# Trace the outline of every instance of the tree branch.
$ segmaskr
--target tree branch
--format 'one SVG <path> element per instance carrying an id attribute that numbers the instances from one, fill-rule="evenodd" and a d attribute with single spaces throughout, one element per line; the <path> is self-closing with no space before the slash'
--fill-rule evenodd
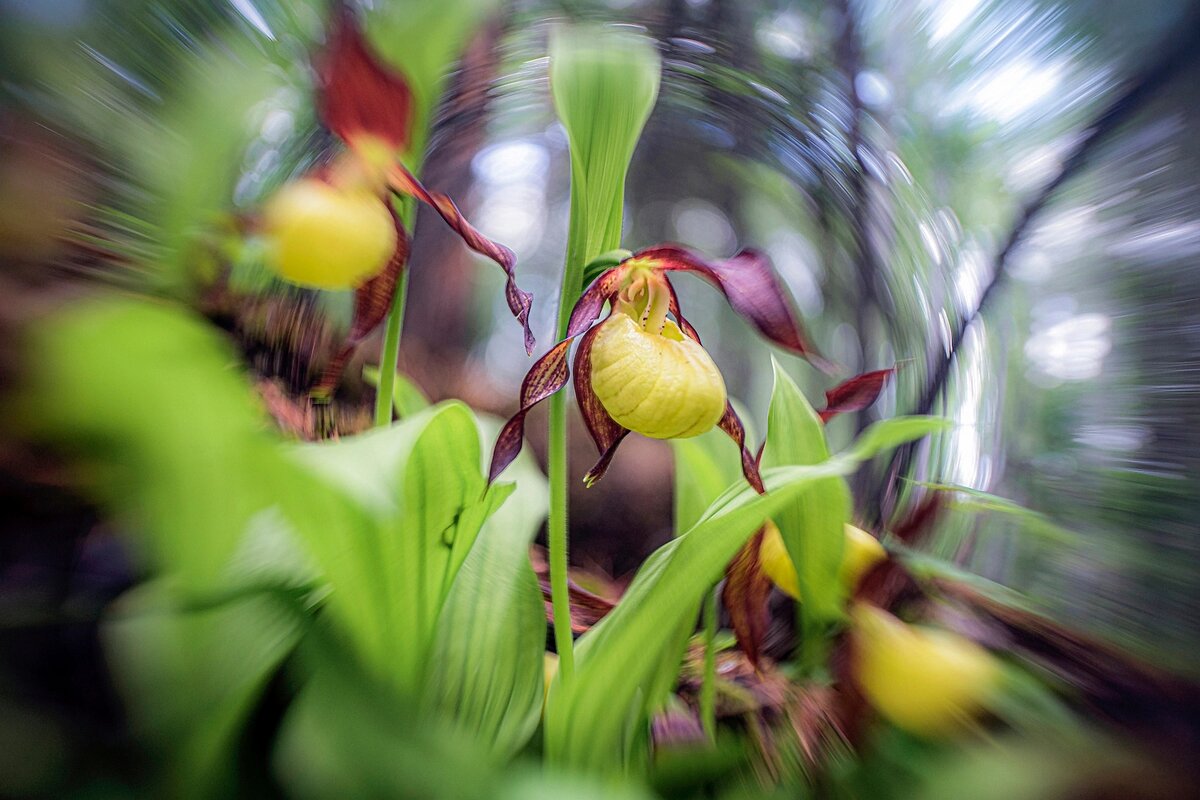
<path id="1" fill-rule="evenodd" d="M 1195 44 L 1200 33 L 1200 4 L 1196 4 L 1157 51 L 1162 55 L 1144 71 L 1126 82 L 1125 87 L 1090 123 L 1056 175 L 1023 207 L 1003 245 L 994 257 L 992 277 L 972 311 L 961 318 L 953 331 L 949 348 L 927 380 L 920 396 L 911 413 L 928 415 L 944 390 L 952 366 L 970 327 L 986 310 L 1006 277 L 1011 256 L 1028 233 L 1034 220 L 1063 185 L 1086 168 L 1097 151 L 1121 126 L 1127 122 L 1159 91 L 1200 54 Z M 886 519 L 883 508 L 895 505 L 898 478 L 908 472 L 915 452 L 915 443 L 897 449 L 884 475 L 884 482 L 880 495 L 881 502 L 870 504 L 876 513 Z"/>

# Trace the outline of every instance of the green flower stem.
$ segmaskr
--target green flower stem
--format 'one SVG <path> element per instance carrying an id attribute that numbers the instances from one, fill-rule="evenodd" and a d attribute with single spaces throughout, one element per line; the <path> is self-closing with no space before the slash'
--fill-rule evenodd
<path id="1" fill-rule="evenodd" d="M 559 392 L 550 399 L 548 465 L 550 489 L 548 529 L 549 563 L 556 649 L 559 657 L 559 676 L 564 684 L 572 681 L 574 673 L 573 643 L 569 604 L 568 569 L 568 504 L 567 413 L 565 392 Z"/>
<path id="2" fill-rule="evenodd" d="M 548 553 L 556 651 L 559 657 L 559 676 L 564 685 L 572 680 L 574 673 L 573 638 L 570 613 L 568 580 L 569 558 L 569 485 L 567 399 L 565 390 L 554 394 L 549 401 L 549 440 L 547 466 L 550 488 L 548 526 Z M 586 226 L 578 211 L 580 204 L 574 190 L 566 261 L 560 294 L 556 341 L 565 338 L 572 308 L 582 292 L 583 258 L 580 254 L 586 251 Z M 573 174 L 573 187 L 578 185 L 578 176 Z"/>
<path id="3" fill-rule="evenodd" d="M 400 275 L 391 306 L 386 319 L 384 341 L 380 358 L 379 379 L 374 412 L 374 425 L 381 427 L 390 425 L 393 418 L 393 397 L 399 354 L 401 334 L 405 312 L 409 277 L 409 265 L 406 264 Z M 417 201 L 413 197 L 405 196 L 396 200 L 397 212 L 411 244 L 415 228 Z M 418 175 L 417 164 L 409 168 L 414 175 Z"/>
<path id="4" fill-rule="evenodd" d="M 715 587 L 706 599 L 703 610 L 704 644 L 704 659 L 702 681 L 699 698 L 701 723 L 705 734 L 711 743 L 716 741 L 716 711 L 715 707 L 716 691 L 716 650 L 715 641 L 717 632 L 718 592 Z"/>
<path id="5" fill-rule="evenodd" d="M 557 28 L 550 41 L 550 81 L 556 111 L 568 135 L 571 157 L 571 200 L 567 251 L 558 309 L 557 340 L 564 339 L 571 311 L 583 290 L 584 268 L 590 259 L 620 246 L 625 178 L 635 145 L 657 96 L 661 69 L 658 55 L 649 39 L 599 26 L 563 27 Z M 565 685 L 574 679 L 574 665 L 568 587 L 568 434 L 566 394 L 560 391 L 550 399 L 548 470 L 550 485 L 548 540 L 555 642 L 559 658 L 559 680 Z"/>

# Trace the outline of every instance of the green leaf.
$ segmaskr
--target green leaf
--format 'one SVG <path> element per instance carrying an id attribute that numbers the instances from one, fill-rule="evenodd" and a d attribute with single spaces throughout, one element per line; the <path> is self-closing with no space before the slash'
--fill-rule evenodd
<path id="1" fill-rule="evenodd" d="M 440 720 L 423 716 L 413 704 L 397 696 L 376 677 L 358 670 L 331 633 L 317 625 L 305 640 L 300 652 L 306 673 L 300 675 L 304 687 L 288 709 L 281 726 L 273 761 L 275 772 L 289 797 L 316 800 L 336 797 L 373 798 L 439 798 L 457 800 L 488 797 L 494 785 L 487 758 L 473 740 L 457 735 Z"/>
<path id="2" fill-rule="evenodd" d="M 879 453 L 951 428 L 954 423 L 946 418 L 929 416 L 903 416 L 880 421 L 872 424 L 855 440 L 847 451 L 839 456 L 852 458 L 858 461 L 864 461 Z"/>
<path id="3" fill-rule="evenodd" d="M 85 473 L 90 491 L 121 525 L 138 536 L 139 551 L 151 567 L 169 575 L 180 587 L 209 588 L 222 575 L 251 518 L 274 502 L 259 479 L 281 461 L 266 430 L 265 418 L 244 374 L 230 366 L 239 362 L 228 341 L 201 319 L 180 307 L 113 295 L 75 304 L 40 321 L 28 331 L 28 356 L 34 368 L 9 414 L 26 438 L 51 442 L 83 463 L 96 466 Z"/>
<path id="4" fill-rule="evenodd" d="M 807 630 L 813 630 L 815 623 L 839 617 L 842 612 L 844 588 L 838 577 L 844 546 L 844 525 L 850 520 L 851 496 L 848 484 L 843 477 L 831 477 L 814 482 L 791 504 L 773 517 L 796 569 L 802 602 L 801 611 Z M 829 456 L 821 421 L 797 386 L 773 358 L 775 385 L 768 414 L 768 428 L 764 460 L 766 466 L 809 465 L 824 462 Z"/>
<path id="5" fill-rule="evenodd" d="M 439 615 L 451 585 L 488 515 L 501 503 L 511 489 L 495 486 L 487 489 L 481 468 L 481 447 L 474 417 L 462 403 L 450 402 L 429 409 L 397 425 L 333 443 L 309 444 L 295 448 L 296 461 L 353 496 L 358 509 L 328 509 L 335 517 L 326 525 L 312 524 L 312 517 L 325 509 L 307 507 L 303 498 L 289 496 L 292 519 L 305 519 L 304 542 L 333 589 L 329 607 L 352 636 L 369 664 L 407 693 L 416 692 L 423 681 Z"/>
<path id="6" fill-rule="evenodd" d="M 531 456 L 523 452 L 504 474 L 516 481 L 512 496 L 488 519 L 454 581 L 438 621 L 430 663 L 437 665 L 427 676 L 424 692 L 425 706 L 450 715 L 462 732 L 478 737 L 497 758 L 508 759 L 524 745 L 538 725 L 542 703 L 546 625 L 542 594 L 530 562 L 528 548 L 547 513 L 548 487 Z M 480 421 L 485 439 L 494 440 L 502 421 L 489 418 Z"/>
<path id="7" fill-rule="evenodd" d="M 713 504 L 713 510 L 689 531 L 656 551 L 646 562 L 616 608 L 580 639 L 576 652 L 576 676 L 570 684 L 552 683 L 545 714 L 547 757 L 555 764 L 599 771 L 616 771 L 656 700 L 655 689 L 666 666 L 677 669 L 679 652 L 675 636 L 664 636 L 663 631 L 676 631 L 696 618 L 703 594 L 718 580 L 726 564 L 762 522 L 796 499 L 812 481 L 835 473 L 840 466 L 827 464 L 810 467 L 792 467 L 763 474 L 770 493 L 758 497 L 749 486 L 732 487 Z"/>
<path id="8" fill-rule="evenodd" d="M 557 27 L 552 34 L 550 46 L 550 80 L 556 111 L 567 133 L 571 157 L 571 206 L 566 273 L 569 286 L 582 288 L 585 266 L 597 255 L 620 247 L 626 173 L 634 150 L 657 97 L 661 70 L 660 60 L 652 42 L 643 36 L 595 24 Z"/>
<path id="9" fill-rule="evenodd" d="M 728 487 L 741 479 L 740 458 L 737 447 L 723 432 L 715 429 L 697 437 L 670 440 L 675 460 L 674 491 L 675 532 L 686 531 L 694 525 L 713 501 Z"/>
<path id="10" fill-rule="evenodd" d="M 163 797 L 230 797 L 236 787 L 235 763 L 230 755 L 239 732 L 263 688 L 298 641 L 302 630 L 302 617 L 277 598 L 260 594 L 194 612 L 180 607 L 164 582 L 146 583 L 122 597 L 108 615 L 102 629 L 107 654 L 137 732 L 154 747 L 160 760 Z"/>

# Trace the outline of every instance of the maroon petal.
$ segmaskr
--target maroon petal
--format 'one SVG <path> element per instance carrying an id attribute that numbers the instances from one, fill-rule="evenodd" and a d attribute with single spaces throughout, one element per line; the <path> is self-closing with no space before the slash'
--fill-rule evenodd
<path id="1" fill-rule="evenodd" d="M 630 431 L 612 419 L 595 393 L 591 383 L 591 344 L 603 325 L 597 325 L 586 332 L 581 340 L 575 357 L 574 370 L 574 383 L 577 401 L 589 433 L 601 455 L 600 459 L 584 477 L 584 481 L 589 487 L 603 476 L 618 446 Z"/>
<path id="2" fill-rule="evenodd" d="M 586 330 L 601 314 L 604 304 L 617 293 L 628 269 L 622 265 L 607 270 L 597 277 L 584 291 L 573 308 L 566 333 L 568 337 L 574 337 Z"/>
<path id="3" fill-rule="evenodd" d="M 823 372 L 831 372 L 835 367 L 820 355 L 809 341 L 791 307 L 788 294 L 775 275 L 765 254 L 751 249 L 743 250 L 730 259 L 710 261 L 687 249 L 677 246 L 665 245 L 646 249 L 634 254 L 633 260 L 654 262 L 653 267 L 666 271 L 688 271 L 698 273 L 722 292 L 735 312 L 750 322 L 767 338 L 788 350 L 805 358 Z"/>
<path id="4" fill-rule="evenodd" d="M 557 344 L 533 365 L 523 380 L 520 396 L 520 409 L 502 428 L 494 447 L 489 473 L 489 483 L 493 482 L 499 475 L 518 455 L 523 445 L 525 416 L 535 405 L 561 389 L 569 380 L 568 354 L 572 339 L 568 338 Z"/>
<path id="5" fill-rule="evenodd" d="M 409 143 L 412 120 L 412 93 L 404 75 L 387 67 L 370 51 L 354 14 L 344 3 L 337 2 L 333 13 L 327 45 L 315 63 L 318 88 L 318 112 L 323 123 L 344 141 L 349 143 L 365 135 L 384 141 L 396 151 L 403 150 Z"/>
<path id="6" fill-rule="evenodd" d="M 725 412 L 718 424 L 721 430 L 728 434 L 740 448 L 743 473 L 746 479 L 755 490 L 761 494 L 765 492 L 756 458 L 747 447 L 744 425 L 731 406 L 727 401 Z"/>
<path id="7" fill-rule="evenodd" d="M 535 340 L 529 325 L 529 315 L 533 296 L 517 287 L 514 274 L 515 254 L 510 249 L 485 237 L 467 221 L 452 199 L 445 194 L 428 191 L 403 165 L 395 163 L 389 171 L 390 184 L 395 191 L 416 197 L 434 208 L 451 228 L 462 238 L 469 248 L 491 259 L 501 266 L 506 275 L 506 299 L 511 312 L 523 326 L 526 352 L 531 354 L 535 346 Z"/>
<path id="8" fill-rule="evenodd" d="M 346 363 L 357 345 L 373 331 L 385 318 L 391 306 L 398 283 L 406 265 L 410 251 L 409 241 L 400 218 L 388 203 L 397 234 L 397 246 L 385 268 L 377 275 L 366 282 L 356 290 L 354 311 L 350 330 L 341 348 L 327 366 L 320 380 L 311 393 L 314 397 L 328 397 L 340 379 Z"/>
<path id="9" fill-rule="evenodd" d="M 896 372 L 896 367 L 864 373 L 854 377 L 826 392 L 826 408 L 817 413 L 824 423 L 839 414 L 860 411 L 870 407 L 878 398 L 887 381 Z"/>
<path id="10" fill-rule="evenodd" d="M 679 326 L 683 333 L 698 343 L 701 343 L 700 337 L 694 328 L 684 317 L 681 312 L 678 297 L 671 283 L 666 281 L 669 293 L 669 311 L 675 318 Z"/>
<path id="11" fill-rule="evenodd" d="M 768 602 L 772 584 L 761 567 L 760 552 L 764 532 L 761 528 L 742 548 L 726 568 L 726 579 L 722 594 L 722 601 L 730 616 L 738 644 L 753 666 L 758 667 L 760 653 L 769 621 Z"/>

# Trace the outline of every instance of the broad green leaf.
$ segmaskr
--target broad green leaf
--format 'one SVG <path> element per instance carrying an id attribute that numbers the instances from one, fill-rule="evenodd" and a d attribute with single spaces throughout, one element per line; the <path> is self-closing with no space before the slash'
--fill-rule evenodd
<path id="1" fill-rule="evenodd" d="M 108 656 L 137 733 L 153 746 L 161 764 L 162 795 L 181 798 L 230 797 L 235 787 L 234 761 L 230 754 L 239 732 L 264 686 L 300 639 L 302 618 L 278 598 L 260 594 L 195 611 L 180 607 L 164 583 L 148 583 L 123 596 L 108 615 L 102 629 Z"/>
<path id="2" fill-rule="evenodd" d="M 798 583 L 803 601 L 800 612 L 807 622 L 814 623 L 840 617 L 844 588 L 838 578 L 844 543 L 844 526 L 851 514 L 851 494 L 846 480 L 841 477 L 832 477 L 813 482 L 796 500 L 773 517 L 797 572 Z M 821 463 L 829 458 L 822 422 L 795 383 L 772 358 L 775 385 L 768 413 L 768 428 L 764 459 L 765 466 L 809 465 Z"/>
<path id="3" fill-rule="evenodd" d="M 437 666 L 429 671 L 423 693 L 425 706 L 450 716 L 461 730 L 480 739 L 492 754 L 506 760 L 525 744 L 537 726 L 542 703 L 546 623 L 542 596 L 527 550 L 547 514 L 548 488 L 530 453 L 522 453 L 504 474 L 516 482 L 513 493 L 486 522 L 456 577 L 438 620 L 430 662 Z M 493 440 L 502 422 L 489 418 L 479 420 L 485 440 Z"/>
<path id="4" fill-rule="evenodd" d="M 845 453 L 838 455 L 852 458 L 861 461 L 869 459 L 879 453 L 949 429 L 953 423 L 946 418 L 929 416 L 901 416 L 873 423 L 854 441 Z"/>
<path id="5" fill-rule="evenodd" d="M 766 473 L 769 494 L 757 496 L 749 486 L 732 487 L 713 504 L 721 507 L 678 538 L 659 549 L 645 563 L 615 610 L 580 639 L 576 654 L 576 676 L 570 684 L 552 682 L 544 720 L 548 758 L 555 764 L 601 771 L 619 769 L 630 740 L 645 721 L 655 698 L 654 691 L 665 661 L 675 661 L 680 656 L 674 636 L 664 636 L 664 631 L 675 631 L 696 619 L 703 594 L 719 579 L 725 565 L 763 521 L 794 500 L 814 480 L 836 473 L 836 466 L 820 465 L 812 467 L 793 467 Z"/>
<path id="6" fill-rule="evenodd" d="M 47 440 L 94 469 L 87 471 L 87 487 L 124 528 L 136 534 L 140 553 L 149 564 L 184 587 L 207 588 L 222 574 L 250 519 L 273 502 L 259 479 L 278 459 L 260 407 L 227 341 L 204 321 L 181 307 L 125 297 L 109 296 L 74 304 L 36 323 L 28 332 L 29 378 L 9 415 L 26 438 Z"/>
<path id="7" fill-rule="evenodd" d="M 550 46 L 550 80 L 556 111 L 567 133 L 571 158 L 571 203 L 569 240 L 565 278 L 572 289 L 572 301 L 582 287 L 585 267 L 593 258 L 620 246 L 625 181 L 630 159 L 659 92 L 661 62 L 652 42 L 643 36 L 599 25 L 560 26 L 552 34 Z"/>
<path id="8" fill-rule="evenodd" d="M 431 719 L 370 674 L 359 670 L 330 632 L 317 625 L 301 647 L 303 689 L 289 707 L 281 725 L 273 760 L 274 769 L 289 797 L 316 800 L 338 797 L 392 800 L 396 798 L 462 800 L 487 797 L 495 788 L 485 752 L 472 739 L 459 736 L 439 719 Z"/>
<path id="9" fill-rule="evenodd" d="M 339 483 L 356 498 L 355 508 L 307 509 L 302 498 L 290 498 L 292 519 L 305 519 L 304 543 L 333 589 L 329 605 L 362 650 L 365 660 L 405 692 L 417 692 L 429 667 L 427 660 L 444 600 L 485 519 L 506 497 L 510 487 L 487 487 L 481 471 L 481 449 L 474 416 L 459 402 L 438 405 L 394 426 L 337 442 L 305 445 L 295 448 L 296 460 L 327 481 Z M 312 524 L 312 516 L 328 510 L 335 517 L 326 525 Z"/>

